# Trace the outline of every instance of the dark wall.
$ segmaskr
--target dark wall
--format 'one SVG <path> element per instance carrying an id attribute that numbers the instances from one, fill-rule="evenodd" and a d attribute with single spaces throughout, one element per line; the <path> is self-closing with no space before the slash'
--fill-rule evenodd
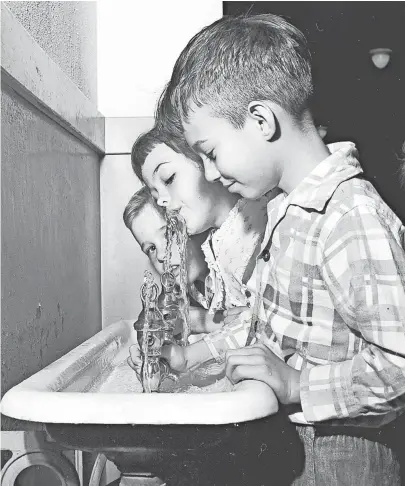
<path id="1" fill-rule="evenodd" d="M 254 14 L 269 13 L 281 15 L 303 31 L 309 41 L 313 57 L 313 68 L 315 88 L 313 111 L 317 124 L 328 125 L 328 132 L 325 143 L 341 140 L 351 140 L 357 143 L 363 168 L 368 178 L 373 181 L 382 196 L 405 222 L 405 190 L 400 187 L 399 174 L 401 151 L 405 138 L 405 2 L 223 2 L 225 15 L 248 13 Z M 390 64 L 383 70 L 377 69 L 370 60 L 369 49 L 387 47 L 393 50 Z"/>
<path id="2" fill-rule="evenodd" d="M 2 271 L 1 288 L 2 300 L 1 351 L 2 359 L 1 390 L 3 395 L 12 387 L 57 359 L 101 330 L 100 256 L 100 221 L 99 156 L 11 90 L 4 86 L 1 95 L 2 128 L 1 133 L 1 175 Z M 2 430 L 22 430 L 36 426 L 32 423 L 23 424 L 2 416 Z"/>

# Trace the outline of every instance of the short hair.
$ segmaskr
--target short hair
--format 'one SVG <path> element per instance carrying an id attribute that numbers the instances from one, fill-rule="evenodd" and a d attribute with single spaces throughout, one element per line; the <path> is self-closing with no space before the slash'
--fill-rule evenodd
<path id="1" fill-rule="evenodd" d="M 145 207 L 149 204 L 165 219 L 165 211 L 163 207 L 158 206 L 156 202 L 152 196 L 148 188 L 145 186 L 133 194 L 124 210 L 123 215 L 123 221 L 127 228 L 131 230 L 132 223 L 136 216 L 138 216 Z"/>
<path id="2" fill-rule="evenodd" d="M 161 144 L 165 144 L 174 151 L 183 155 L 187 158 L 198 164 L 199 167 L 202 167 L 202 160 L 188 145 L 186 141 L 179 132 L 175 132 L 166 128 L 161 119 L 159 119 L 153 128 L 147 132 L 139 136 L 133 145 L 131 152 L 131 163 L 133 170 L 139 179 L 144 182 L 142 174 L 142 168 L 148 155 L 152 152 L 155 147 Z"/>
<path id="3" fill-rule="evenodd" d="M 224 17 L 203 29 L 191 39 L 176 61 L 165 98 L 166 112 L 173 110 L 169 105 L 173 106 L 181 120 L 187 122 L 192 103 L 198 107 L 209 105 L 214 115 L 226 119 L 236 128 L 243 128 L 249 103 L 256 100 L 275 102 L 297 120 L 301 120 L 306 109 L 313 91 L 311 68 L 311 56 L 305 36 L 302 32 L 282 18 L 271 14 Z"/>

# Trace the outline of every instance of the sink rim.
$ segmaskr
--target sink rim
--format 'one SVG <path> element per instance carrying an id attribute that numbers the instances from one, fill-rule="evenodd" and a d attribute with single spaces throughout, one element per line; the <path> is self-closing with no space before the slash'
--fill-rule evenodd
<path id="1" fill-rule="evenodd" d="M 135 320 L 122 320 L 109 326 L 46 367 L 9 390 L 4 396 L 1 402 L 1 413 L 17 419 L 45 423 L 96 424 L 126 424 L 155 425 L 192 424 L 199 425 L 228 424 L 249 421 L 275 414 L 278 410 L 278 402 L 273 391 L 264 383 L 252 380 L 246 380 L 236 385 L 232 391 L 208 393 L 126 393 L 80 392 L 59 391 L 62 383 L 72 381 L 79 373 L 83 373 L 90 362 L 103 348 L 110 348 L 111 352 L 116 352 L 121 344 L 130 341 L 135 342 L 136 336 L 133 326 Z"/>

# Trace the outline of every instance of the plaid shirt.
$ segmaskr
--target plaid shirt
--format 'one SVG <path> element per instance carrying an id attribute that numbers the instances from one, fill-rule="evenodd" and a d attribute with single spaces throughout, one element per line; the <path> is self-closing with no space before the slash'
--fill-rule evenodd
<path id="1" fill-rule="evenodd" d="M 404 227 L 396 216 L 382 200 L 372 185 L 363 178 L 354 143 L 341 143 L 328 146 L 332 154 L 323 161 L 284 199 L 269 209 L 268 224 L 258 260 L 257 275 L 258 295 L 253 312 L 258 322 L 258 338 L 296 370 L 301 370 L 300 393 L 302 412 L 291 415 L 290 420 L 299 423 L 315 423 L 325 421 L 330 424 L 377 427 L 392 420 L 405 406 L 405 280 Z"/>

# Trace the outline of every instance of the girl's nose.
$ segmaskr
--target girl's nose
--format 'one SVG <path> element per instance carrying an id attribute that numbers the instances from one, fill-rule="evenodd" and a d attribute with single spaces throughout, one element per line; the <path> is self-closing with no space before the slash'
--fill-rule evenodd
<path id="1" fill-rule="evenodd" d="M 203 162 L 204 166 L 205 177 L 208 182 L 214 182 L 220 179 L 221 175 L 217 168 L 216 167 L 215 163 L 214 163 L 208 159 L 204 158 Z"/>
<path id="2" fill-rule="evenodd" d="M 158 199 L 157 200 L 157 204 L 162 207 L 168 207 L 169 203 L 169 197 L 166 195 L 159 195 Z"/>
<path id="3" fill-rule="evenodd" d="M 156 257 L 159 263 L 164 263 L 165 253 L 166 250 L 163 245 L 162 247 L 157 249 L 157 252 Z"/>

